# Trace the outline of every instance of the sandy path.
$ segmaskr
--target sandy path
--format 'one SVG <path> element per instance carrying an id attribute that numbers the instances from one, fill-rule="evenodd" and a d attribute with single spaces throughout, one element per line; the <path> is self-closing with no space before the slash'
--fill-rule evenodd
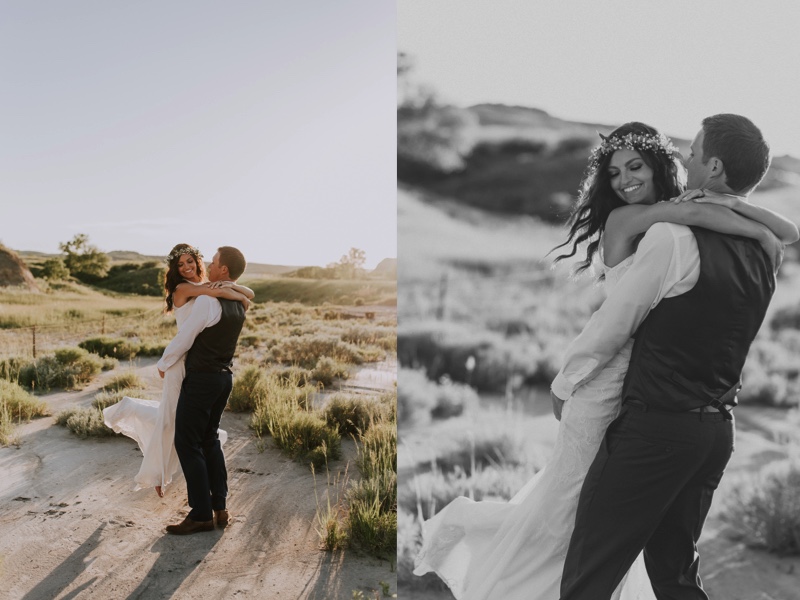
<path id="1" fill-rule="evenodd" d="M 390 563 L 349 551 L 331 554 L 318 549 L 319 540 L 313 526 L 316 507 L 314 480 L 308 468 L 288 459 L 267 440 L 261 454 L 247 424 L 249 416 L 225 412 L 221 425 L 231 435 L 225 447 L 229 474 L 229 507 L 234 518 L 228 529 L 184 537 L 164 535 L 164 526 L 182 518 L 187 512 L 183 476 L 167 490 L 165 498 L 159 499 L 152 490 L 131 491 L 142 455 L 133 441 L 122 437 L 81 440 L 49 418 L 39 419 L 20 428 L 21 447 L 0 448 L 0 597 L 26 600 L 92 598 L 108 599 L 291 598 L 328 599 L 351 598 L 353 590 L 363 590 L 367 596 L 384 581 L 396 590 L 396 576 Z M 55 412 L 66 405 L 88 405 L 103 379 L 82 392 L 60 393 L 46 397 Z M 343 470 L 348 460 L 355 475 L 353 442 L 343 443 L 344 457 L 330 468 Z M 320 500 L 324 502 L 328 480 L 322 475 L 316 484 Z M 145 374 L 154 371 L 149 360 L 134 369 Z"/>

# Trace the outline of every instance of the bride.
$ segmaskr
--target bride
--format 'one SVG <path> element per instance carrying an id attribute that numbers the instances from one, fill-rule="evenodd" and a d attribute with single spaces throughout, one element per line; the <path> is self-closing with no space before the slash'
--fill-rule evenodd
<path id="1" fill-rule="evenodd" d="M 181 467 L 174 445 L 175 412 L 184 376 L 184 357 L 180 357 L 163 375 L 162 397 L 160 402 L 127 397 L 103 410 L 105 424 L 116 431 L 134 439 L 143 453 L 143 461 L 135 478 L 136 490 L 153 487 L 159 496 L 163 498 L 163 491 Z M 249 288 L 237 284 L 223 283 L 211 284 L 206 282 L 205 268 L 200 251 L 187 244 L 178 244 L 172 250 L 166 260 L 168 266 L 165 279 L 166 303 L 166 313 L 173 312 L 179 329 L 190 315 L 195 296 L 206 295 L 243 302 L 246 311 L 254 294 Z M 219 429 L 221 445 L 227 438 L 227 433 Z"/>
<path id="2" fill-rule="evenodd" d="M 546 468 L 535 475 L 508 503 L 484 501 L 476 502 L 460 496 L 423 524 L 423 546 L 416 560 L 415 575 L 434 571 L 447 583 L 457 600 L 557 600 L 561 578 L 583 480 L 595 456 L 607 426 L 619 412 L 622 385 L 628 366 L 633 340 L 629 341 L 596 377 L 577 389 L 562 409 L 554 400 L 554 410 L 561 418 L 553 455 Z M 618 128 L 592 151 L 570 224 L 568 239 L 558 248 L 572 244 L 571 252 L 558 256 L 557 261 L 575 255 L 580 244 L 587 243 L 587 254 L 577 272 L 587 270 L 596 254 L 600 256 L 605 288 L 614 286 L 631 263 L 638 242 L 652 224 L 663 221 L 695 226 L 756 239 L 772 257 L 783 243 L 798 240 L 797 226 L 779 215 L 750 204 L 741 198 L 694 191 L 683 193 L 685 170 L 671 141 L 652 127 L 633 121 Z M 614 592 L 614 600 L 654 600 L 641 554 Z"/>

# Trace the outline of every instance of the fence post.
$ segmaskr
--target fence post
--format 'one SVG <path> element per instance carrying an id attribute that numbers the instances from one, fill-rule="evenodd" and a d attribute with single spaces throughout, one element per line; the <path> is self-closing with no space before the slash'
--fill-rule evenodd
<path id="1" fill-rule="evenodd" d="M 36 359 L 36 328 L 34 325 L 32 328 L 32 348 L 33 358 Z"/>
<path id="2" fill-rule="evenodd" d="M 104 314 L 102 320 L 101 334 L 104 335 L 105 335 L 105 327 L 106 317 Z"/>
<path id="3" fill-rule="evenodd" d="M 443 320 L 444 316 L 445 304 L 447 292 L 447 287 L 448 283 L 447 278 L 447 272 L 443 272 L 440 282 L 439 297 L 438 303 L 436 311 L 436 316 L 437 320 Z"/>

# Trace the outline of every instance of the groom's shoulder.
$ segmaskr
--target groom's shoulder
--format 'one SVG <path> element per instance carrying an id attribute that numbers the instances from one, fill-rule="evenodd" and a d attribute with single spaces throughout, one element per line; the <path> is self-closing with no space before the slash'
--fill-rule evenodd
<path id="1" fill-rule="evenodd" d="M 195 307 L 199 309 L 206 310 L 220 304 L 218 299 L 214 297 L 206 295 L 201 295 L 195 298 Z"/>
<path id="2" fill-rule="evenodd" d="M 657 248 L 663 252 L 670 252 L 674 250 L 680 251 L 681 248 L 686 249 L 695 244 L 696 244 L 691 228 L 684 225 L 680 225 L 676 223 L 654 223 L 645 233 L 639 245 L 640 250 L 648 247 Z"/>
<path id="3" fill-rule="evenodd" d="M 668 244 L 672 245 L 681 242 L 681 240 L 693 239 L 694 235 L 689 227 L 685 225 L 666 222 L 657 222 L 650 227 L 645 234 L 645 239 L 652 243 L 661 244 Z"/>

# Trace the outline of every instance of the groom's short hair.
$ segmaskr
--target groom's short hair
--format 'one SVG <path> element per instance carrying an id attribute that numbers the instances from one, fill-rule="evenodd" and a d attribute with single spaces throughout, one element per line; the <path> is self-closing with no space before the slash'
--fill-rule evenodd
<path id="1" fill-rule="evenodd" d="M 719 114 L 705 118 L 702 122 L 704 134 L 703 149 L 702 147 L 704 164 L 711 158 L 715 157 L 722 161 L 726 177 L 728 187 L 737 192 L 744 193 L 749 192 L 756 187 L 768 170 L 770 163 L 770 149 L 760 130 L 748 118 L 734 114 Z"/>
<path id="2" fill-rule="evenodd" d="M 246 261 L 244 256 L 241 251 L 234 247 L 228 246 L 224 246 L 218 248 L 220 266 L 224 265 L 228 268 L 228 272 L 231 279 L 235 281 L 242 275 L 246 267 Z"/>

